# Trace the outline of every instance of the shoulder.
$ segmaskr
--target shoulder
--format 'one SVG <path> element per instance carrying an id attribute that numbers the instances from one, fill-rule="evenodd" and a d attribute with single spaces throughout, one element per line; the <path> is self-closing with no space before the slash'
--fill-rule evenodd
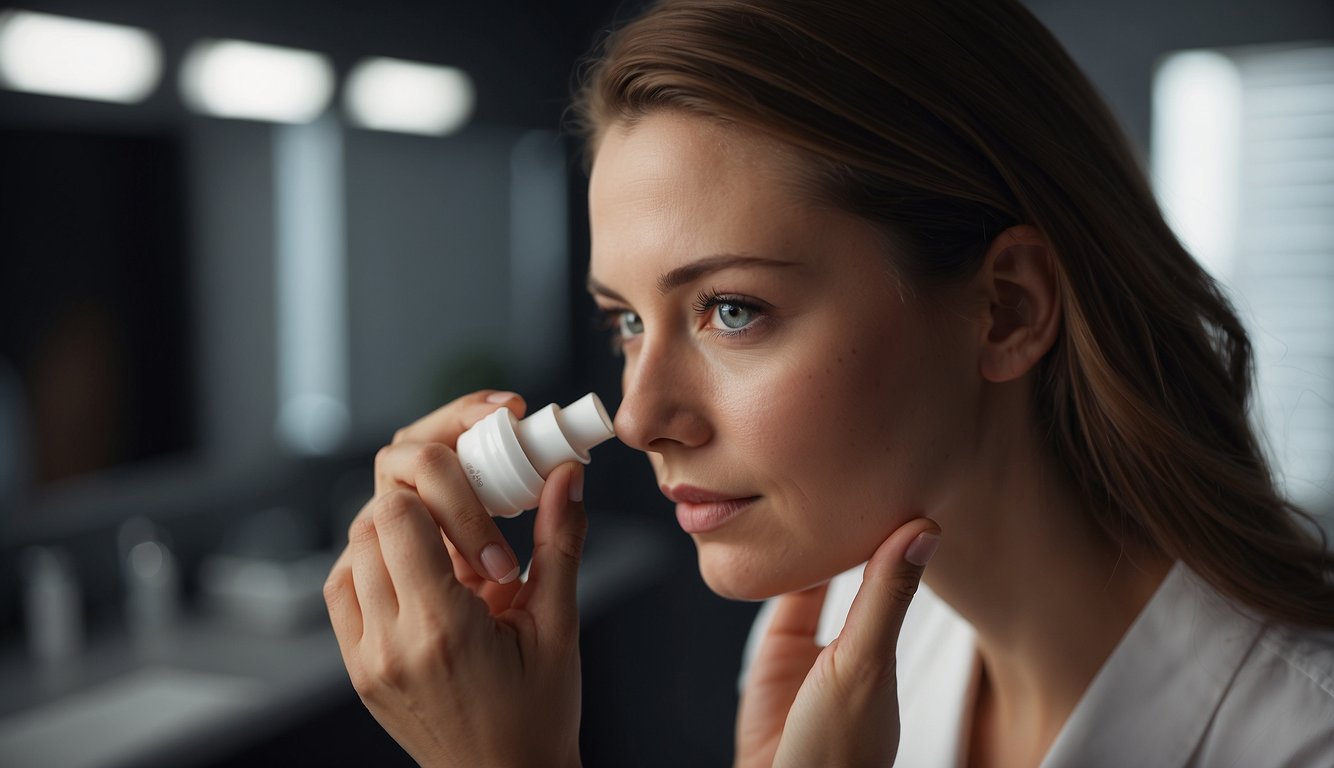
<path id="1" fill-rule="evenodd" d="M 1287 704 L 1294 707 L 1324 711 L 1329 729 L 1334 730 L 1334 632 L 1270 625 L 1261 636 L 1254 650 L 1239 672 L 1238 683 L 1241 691 L 1253 692 L 1258 702 L 1280 706 Z"/>
<path id="2" fill-rule="evenodd" d="M 1201 746 L 1202 757 L 1215 756 L 1257 765 L 1334 765 L 1334 632 L 1271 625 L 1266 627 L 1239 668 Z M 1200 761 L 1200 766 L 1213 764 L 1211 758 Z"/>

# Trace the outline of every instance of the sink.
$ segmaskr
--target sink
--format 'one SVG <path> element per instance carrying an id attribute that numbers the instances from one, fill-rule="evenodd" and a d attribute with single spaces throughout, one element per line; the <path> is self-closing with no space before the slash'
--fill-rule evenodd
<path id="1" fill-rule="evenodd" d="M 43 706 L 0 718 L 0 765 L 36 768 L 106 768 L 143 762 L 145 745 L 175 745 L 184 743 L 219 720 L 253 708 L 265 690 L 259 682 L 245 678 L 207 674 L 166 667 L 146 667 Z"/>

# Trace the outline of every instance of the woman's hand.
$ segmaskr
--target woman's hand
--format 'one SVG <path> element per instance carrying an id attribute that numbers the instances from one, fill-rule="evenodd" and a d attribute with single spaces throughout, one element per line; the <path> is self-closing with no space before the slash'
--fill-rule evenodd
<path id="1" fill-rule="evenodd" d="M 816 644 L 816 632 L 828 584 L 782 596 L 748 673 L 739 708 L 736 737 L 736 765 L 743 768 L 828 765 L 885 767 L 893 764 L 899 737 L 896 667 L 896 646 L 903 619 L 926 564 L 939 541 L 939 526 L 921 517 L 900 527 L 878 548 L 865 568 L 862 582 L 840 635 L 824 649 Z"/>
<path id="2" fill-rule="evenodd" d="M 518 563 L 503 536 L 474 494 L 453 450 L 459 434 L 504 403 L 521 418 L 525 405 L 514 394 L 481 392 L 461 398 L 401 431 L 375 458 L 376 493 L 351 524 L 348 545 L 329 574 L 324 593 L 342 655 L 355 689 L 378 722 L 419 763 L 425 766 L 577 766 L 580 689 L 576 576 L 587 528 L 582 502 L 583 466 L 573 462 L 553 470 L 544 488 L 535 521 L 533 557 L 527 581 L 518 582 Z"/>

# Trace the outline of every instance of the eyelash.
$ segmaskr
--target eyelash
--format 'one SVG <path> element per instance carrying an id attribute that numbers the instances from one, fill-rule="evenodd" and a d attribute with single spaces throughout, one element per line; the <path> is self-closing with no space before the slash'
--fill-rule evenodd
<path id="1" fill-rule="evenodd" d="M 727 338 L 738 338 L 748 333 L 764 320 L 767 313 L 766 307 L 758 302 L 736 295 L 723 293 L 712 289 L 698 293 L 691 307 L 700 316 L 706 316 L 719 305 L 730 305 L 753 313 L 757 316 L 754 321 L 742 328 L 733 330 L 710 329 L 716 333 Z M 599 308 L 596 326 L 600 332 L 610 332 L 611 336 L 610 340 L 613 354 L 622 355 L 626 339 L 619 332 L 619 321 L 621 316 L 630 310 L 622 308 Z"/>
<path id="2" fill-rule="evenodd" d="M 618 329 L 620 315 L 627 311 L 623 309 L 598 307 L 596 314 L 594 326 L 596 331 L 610 334 L 609 342 L 613 355 L 619 356 L 623 353 L 624 339 L 620 334 Z"/>
<path id="3" fill-rule="evenodd" d="M 712 289 L 699 292 L 693 304 L 694 311 L 701 317 L 707 316 L 720 305 L 728 305 L 742 309 L 754 314 L 756 319 L 742 328 L 729 330 L 711 329 L 720 335 L 729 338 L 738 338 L 753 330 L 757 324 L 762 323 L 766 313 L 765 308 L 755 301 L 731 294 L 725 294 Z"/>

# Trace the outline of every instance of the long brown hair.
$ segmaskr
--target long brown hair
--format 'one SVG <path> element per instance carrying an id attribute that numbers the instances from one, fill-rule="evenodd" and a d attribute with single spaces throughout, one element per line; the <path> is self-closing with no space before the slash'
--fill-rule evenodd
<path id="1" fill-rule="evenodd" d="M 1052 35 L 1015 0 L 972 2 L 914 0 L 664 0 L 611 36 L 585 73 L 573 109 L 592 158 L 602 130 L 616 122 L 631 124 L 653 109 L 680 109 L 758 130 L 807 156 L 812 193 L 872 221 L 900 246 L 896 272 L 921 285 L 967 277 L 977 269 L 991 239 L 1012 224 L 1031 224 L 1044 233 L 1057 259 L 1063 331 L 1039 367 L 1035 403 L 1051 454 L 1082 492 L 1102 529 L 1115 541 L 1144 543 L 1186 563 L 1222 592 L 1276 620 L 1334 628 L 1332 566 L 1318 525 L 1281 495 L 1246 413 L 1253 383 L 1252 350 L 1246 332 L 1214 280 L 1187 253 L 1164 222 L 1136 157 L 1096 92 Z"/>

